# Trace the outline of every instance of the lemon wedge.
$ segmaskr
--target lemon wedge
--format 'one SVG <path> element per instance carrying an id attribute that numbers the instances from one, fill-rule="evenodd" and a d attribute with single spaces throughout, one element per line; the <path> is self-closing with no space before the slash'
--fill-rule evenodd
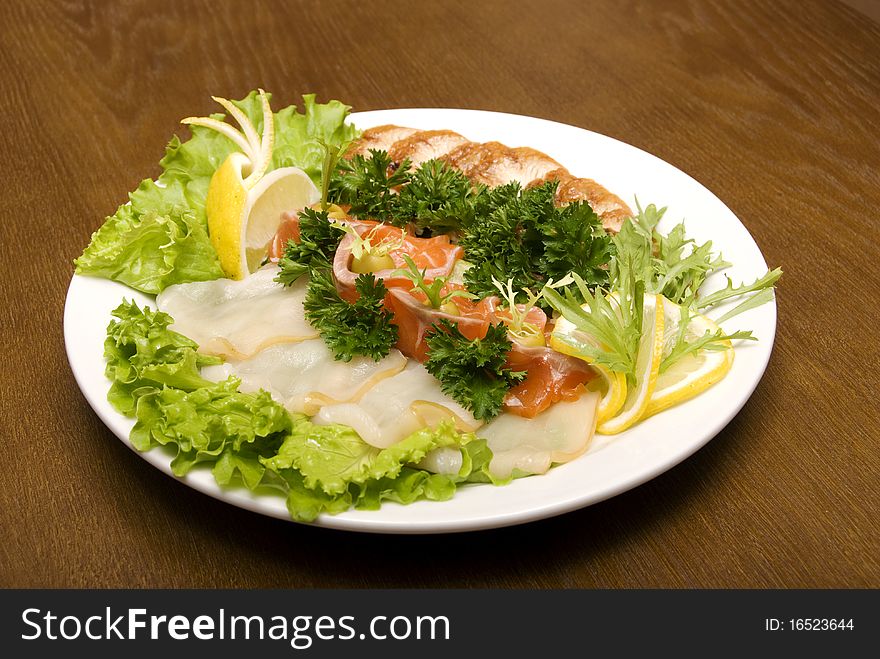
<path id="1" fill-rule="evenodd" d="M 627 389 L 624 402 L 617 414 L 597 427 L 597 432 L 601 434 L 616 434 L 628 428 L 641 419 L 648 406 L 658 378 L 660 363 L 663 355 L 664 339 L 664 298 L 660 295 L 645 295 L 643 307 L 642 334 L 638 349 L 635 372 L 635 386 Z"/>
<path id="2" fill-rule="evenodd" d="M 585 346 L 596 346 L 595 341 L 564 317 L 560 317 L 556 322 L 549 341 L 550 347 L 558 352 L 581 359 L 589 363 L 599 373 L 600 377 L 597 381 L 591 382 L 587 387 L 599 391 L 601 395 L 597 410 L 597 424 L 600 425 L 615 415 L 623 405 L 626 398 L 626 377 L 621 373 L 612 371 L 600 364 L 595 364 L 584 350 Z"/>
<path id="3" fill-rule="evenodd" d="M 243 183 L 242 170 L 246 167 L 250 167 L 250 160 L 244 153 L 232 153 L 216 171 L 210 181 L 206 202 L 209 236 L 224 272 L 229 278 L 240 279 L 248 272 L 246 262 L 243 258 L 242 228 L 246 226 L 244 211 L 248 201 L 248 192 Z"/>
<path id="4" fill-rule="evenodd" d="M 731 368 L 735 354 L 731 341 L 724 341 L 725 350 L 702 350 L 695 354 L 683 357 L 664 372 L 659 374 L 648 404 L 642 418 L 646 418 L 679 403 L 692 398 L 723 378 Z M 680 316 L 680 306 L 664 299 L 665 331 L 665 343 L 670 345 L 679 330 Z M 692 341 L 708 332 L 715 333 L 719 328 L 713 321 L 702 315 L 693 315 L 690 320 L 685 336 L 688 341 Z"/>
<path id="5" fill-rule="evenodd" d="M 306 173 L 299 168 L 289 167 L 275 170 L 259 179 L 252 189 L 247 189 L 243 174 L 250 165 L 250 159 L 243 153 L 232 153 L 211 178 L 206 202 L 209 236 L 216 251 L 222 268 L 228 277 L 239 280 L 258 269 L 267 251 L 267 245 L 277 231 L 283 212 L 298 210 L 319 201 L 320 192 Z"/>
<path id="6" fill-rule="evenodd" d="M 320 192 L 306 173 L 297 167 L 285 167 L 266 173 L 271 165 L 274 142 L 274 119 L 266 93 L 260 89 L 263 118 L 263 130 L 261 136 L 248 117 L 236 106 L 225 98 L 213 97 L 241 125 L 241 130 L 211 117 L 191 117 L 184 119 L 182 123 L 210 128 L 229 138 L 241 150 L 228 156 L 211 178 L 206 201 L 206 211 L 209 235 L 224 273 L 231 279 L 242 279 L 259 268 L 267 252 L 267 246 L 277 230 L 284 212 L 299 210 L 320 200 Z"/>

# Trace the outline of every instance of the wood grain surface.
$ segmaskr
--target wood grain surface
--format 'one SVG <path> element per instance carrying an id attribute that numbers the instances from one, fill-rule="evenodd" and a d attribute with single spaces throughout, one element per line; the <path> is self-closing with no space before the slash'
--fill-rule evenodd
<path id="1" fill-rule="evenodd" d="M 119 587 L 880 587 L 880 455 L 878 292 L 880 288 L 880 25 L 844 5 L 829 1 L 499 2 L 48 2 L 0 3 L 0 146 L 0 230 L 2 237 L 0 401 L 0 586 Z M 210 94 L 237 98 L 258 85 L 273 91 L 280 106 L 307 92 L 344 100 L 358 110 L 400 107 L 462 107 L 514 112 L 577 125 L 635 144 L 694 176 L 722 199 L 749 228 L 770 264 L 786 269 L 778 292 L 779 327 L 767 374 L 744 409 L 711 443 L 681 465 L 635 490 L 581 511 L 521 527 L 452 536 L 383 537 L 322 530 L 257 516 L 199 494 L 154 469 L 118 441 L 92 412 L 74 382 L 63 351 L 62 310 L 73 263 L 98 225 L 144 177 L 158 175 L 158 161 L 180 118 L 215 111 Z"/>

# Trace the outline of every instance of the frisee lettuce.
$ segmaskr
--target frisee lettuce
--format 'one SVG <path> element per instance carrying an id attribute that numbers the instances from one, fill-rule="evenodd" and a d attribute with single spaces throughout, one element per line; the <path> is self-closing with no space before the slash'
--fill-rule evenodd
<path id="1" fill-rule="evenodd" d="M 750 331 L 727 333 L 720 329 L 695 337 L 689 337 L 688 330 L 693 314 L 709 310 L 730 299 L 750 295 L 718 320 L 722 322 L 742 312 L 773 300 L 773 289 L 783 271 L 778 267 L 751 283 L 735 287 L 730 280 L 723 290 L 701 295 L 700 290 L 708 275 L 731 265 L 712 250 L 711 240 L 699 245 L 686 236 L 683 222 L 673 227 L 668 234 L 661 234 L 656 228 L 667 210 L 651 204 L 643 208 L 637 203 L 637 213 L 630 221 L 624 222 L 619 233 L 612 238 L 613 254 L 608 266 L 609 280 L 607 287 L 590 290 L 583 278 L 572 272 L 578 290 L 563 289 L 559 292 L 546 285 L 540 295 L 553 309 L 575 325 L 586 338 L 562 340 L 573 342 L 574 347 L 592 362 L 624 374 L 633 382 L 640 341 L 643 303 L 645 294 L 660 294 L 680 308 L 678 330 L 668 342 L 660 368 L 663 373 L 684 357 L 705 350 L 726 350 L 731 340 L 756 340 Z"/>
<path id="2" fill-rule="evenodd" d="M 410 256 L 405 253 L 401 255 L 407 267 L 392 271 L 391 277 L 405 277 L 413 283 L 413 287 L 410 292 L 421 291 L 426 297 L 427 303 L 434 309 L 439 309 L 455 298 L 476 299 L 476 296 L 462 289 L 451 288 L 444 293 L 442 292 L 447 283 L 449 277 L 440 276 L 432 279 L 429 284 L 426 278 L 427 268 L 420 270 Z"/>
<path id="3" fill-rule="evenodd" d="M 693 300 L 687 299 L 679 307 L 678 329 L 664 347 L 664 355 L 659 367 L 659 373 L 665 372 L 676 363 L 688 355 L 695 355 L 703 350 L 716 351 L 728 349 L 731 341 L 738 340 L 757 340 L 750 331 L 739 331 L 729 334 L 719 328 L 714 333 L 708 330 L 702 335 L 689 339 L 688 331 L 693 315 Z M 772 291 L 768 291 L 772 296 Z"/>

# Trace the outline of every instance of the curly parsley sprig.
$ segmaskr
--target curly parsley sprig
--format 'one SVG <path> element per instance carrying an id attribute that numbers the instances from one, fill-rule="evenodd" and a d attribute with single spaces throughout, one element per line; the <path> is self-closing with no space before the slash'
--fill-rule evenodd
<path id="1" fill-rule="evenodd" d="M 506 187 L 505 194 L 496 199 L 498 205 L 476 219 L 463 236 L 461 243 L 467 260 L 475 265 L 464 274 L 468 289 L 481 295 L 489 295 L 495 292 L 493 280 L 504 281 L 511 280 L 516 290 L 541 288 L 549 280 L 574 272 L 591 288 L 608 284 L 607 265 L 613 253 L 611 238 L 604 231 L 597 215 L 586 202 L 576 202 L 560 208 L 555 205 L 556 182 L 549 182 L 533 188 Z"/>
<path id="2" fill-rule="evenodd" d="M 391 322 L 392 314 L 383 304 L 386 289 L 383 283 L 371 274 L 360 274 L 355 281 L 355 287 L 360 297 L 355 303 L 349 303 L 341 298 L 334 283 L 330 269 L 312 270 L 303 306 L 308 320 L 317 330 L 337 360 L 348 362 L 356 355 L 365 355 L 377 361 L 388 355 L 398 338 L 398 327 Z"/>
<path id="3" fill-rule="evenodd" d="M 280 271 L 275 280 L 286 286 L 291 285 L 303 275 L 316 268 L 326 268 L 330 266 L 339 243 L 343 235 L 340 225 L 330 220 L 327 211 L 319 211 L 309 208 L 304 208 L 299 213 L 299 224 L 300 242 L 289 240 L 283 256 L 279 263 Z"/>
<path id="4" fill-rule="evenodd" d="M 410 182 L 408 159 L 396 167 L 386 151 L 370 149 L 368 158 L 358 153 L 350 160 L 340 160 L 337 169 L 330 183 L 330 198 L 333 202 L 350 206 L 349 214 L 359 218 L 378 220 L 397 224 L 408 221 L 401 218 L 397 210 L 398 199 L 397 188 Z"/>
<path id="5" fill-rule="evenodd" d="M 514 371 L 504 366 L 512 344 L 507 335 L 507 328 L 504 324 L 490 325 L 485 338 L 469 340 L 462 334 L 457 325 L 443 319 L 432 326 L 432 331 L 425 337 L 429 350 L 425 368 L 441 382 L 441 390 L 473 413 L 475 418 L 489 421 L 500 413 L 504 398 L 510 388 L 525 379 L 527 371 Z"/>

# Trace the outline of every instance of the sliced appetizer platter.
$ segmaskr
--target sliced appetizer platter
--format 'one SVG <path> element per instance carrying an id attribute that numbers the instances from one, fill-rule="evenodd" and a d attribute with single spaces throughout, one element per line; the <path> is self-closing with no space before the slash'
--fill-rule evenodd
<path id="1" fill-rule="evenodd" d="M 684 174 L 632 147 L 580 129 L 514 115 L 446 110 L 383 111 L 350 116 L 346 105 L 305 96 L 302 113 L 292 106 L 273 113 L 269 95 L 258 89 L 239 102 L 215 98 L 225 113 L 184 119 L 192 137 L 169 142 L 158 180 L 145 180 L 95 234 L 76 264 L 64 324 L 71 364 L 87 399 L 112 429 L 157 466 L 203 491 L 262 513 L 355 530 L 410 532 L 464 530 L 526 521 L 585 505 L 642 482 L 697 449 L 733 416 L 753 391 L 769 357 L 775 326 L 774 287 L 782 271 L 768 269 L 747 231 L 716 198 Z M 710 211 L 708 239 L 690 237 L 683 222 L 669 224 L 667 208 L 640 203 L 644 192 L 677 190 L 674 202 Z M 726 400 L 711 423 L 670 433 L 683 408 L 705 415 L 699 399 L 717 392 Z M 649 424 L 662 431 L 643 455 L 635 442 Z M 727 392 L 719 391 L 742 351 L 748 358 Z M 727 261 L 727 241 L 745 265 Z"/>

